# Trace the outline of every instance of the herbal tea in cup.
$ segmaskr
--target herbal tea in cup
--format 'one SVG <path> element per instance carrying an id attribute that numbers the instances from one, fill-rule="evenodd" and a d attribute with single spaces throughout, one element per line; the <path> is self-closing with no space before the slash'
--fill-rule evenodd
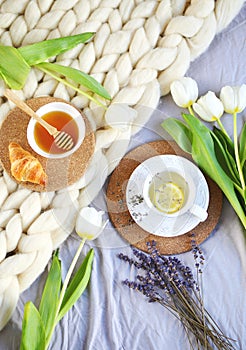
<path id="1" fill-rule="evenodd" d="M 168 216 L 179 216 L 189 212 L 197 217 L 202 221 L 206 220 L 208 214 L 205 209 L 195 204 L 196 192 L 196 187 L 191 177 L 187 172 L 172 168 L 161 172 L 158 172 L 153 175 L 148 176 L 144 184 L 143 195 L 148 206 L 158 212 Z"/>

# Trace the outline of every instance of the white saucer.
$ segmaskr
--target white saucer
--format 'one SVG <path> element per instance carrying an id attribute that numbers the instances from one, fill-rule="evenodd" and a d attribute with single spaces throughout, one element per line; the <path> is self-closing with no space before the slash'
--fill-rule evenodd
<path id="1" fill-rule="evenodd" d="M 172 237 L 181 235 L 188 232 L 197 226 L 201 221 L 199 218 L 188 212 L 178 216 L 168 216 L 163 213 L 159 212 L 155 209 L 148 206 L 143 194 L 143 187 L 147 177 L 152 176 L 155 172 L 169 171 L 169 169 L 176 169 L 183 172 L 185 179 L 185 173 L 192 178 L 195 187 L 197 188 L 193 203 L 207 210 L 209 202 L 209 189 L 205 178 L 199 168 L 190 161 L 182 157 L 174 155 L 160 155 L 148 159 L 142 163 L 134 170 L 129 179 L 126 190 L 126 200 L 129 212 L 135 222 L 144 230 L 155 235 L 166 237 Z"/>

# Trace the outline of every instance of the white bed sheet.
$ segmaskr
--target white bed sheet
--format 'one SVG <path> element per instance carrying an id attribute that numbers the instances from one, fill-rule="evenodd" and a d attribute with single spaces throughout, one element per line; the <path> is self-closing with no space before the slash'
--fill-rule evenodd
<path id="1" fill-rule="evenodd" d="M 134 278 L 135 271 L 117 258 L 117 253 L 122 252 L 132 256 L 130 245 L 122 239 L 109 222 L 100 238 L 93 242 L 86 243 L 81 260 L 91 246 L 96 250 L 91 278 L 89 286 L 76 304 L 57 326 L 50 346 L 50 350 L 184 350 L 189 349 L 189 345 L 181 325 L 168 311 L 158 304 L 148 303 L 142 295 L 133 291 L 122 285 L 121 281 L 126 278 Z M 201 245 L 206 259 L 203 273 L 205 306 L 221 326 L 227 335 L 238 340 L 236 349 L 246 349 L 246 243 L 241 225 L 229 203 L 224 199 L 222 215 L 217 226 L 206 241 Z M 246 5 L 227 28 L 215 38 L 208 50 L 192 63 L 186 75 L 192 77 L 198 82 L 200 95 L 210 90 L 217 92 L 225 85 L 239 85 L 246 82 L 245 62 L 246 52 Z M 46 277 L 47 270 L 31 287 L 21 295 L 17 307 L 11 320 L 0 334 L 0 350 L 15 350 L 19 348 L 23 310 L 25 302 L 29 300 L 38 303 Z M 180 116 L 180 110 L 173 102 L 169 96 L 162 98 L 158 107 L 147 124 L 132 140 L 129 150 L 140 144 L 166 137 L 160 125 L 164 118 L 168 116 Z M 80 241 L 73 233 L 60 248 L 60 255 L 64 275 Z M 105 198 L 106 184 L 104 189 L 93 203 L 98 208 L 106 210 Z M 191 253 L 183 253 L 178 257 L 193 268 L 193 258 Z M 232 133 L 232 119 L 228 116 L 223 119 L 227 128 Z M 240 128 L 246 117 L 246 110 L 241 116 Z"/>

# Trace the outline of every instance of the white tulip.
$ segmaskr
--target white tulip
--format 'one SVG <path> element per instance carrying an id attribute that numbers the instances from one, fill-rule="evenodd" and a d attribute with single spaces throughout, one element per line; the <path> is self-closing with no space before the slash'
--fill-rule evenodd
<path id="1" fill-rule="evenodd" d="M 172 97 L 175 103 L 180 107 L 186 108 L 189 107 L 197 100 L 198 96 L 198 87 L 196 81 L 191 78 L 187 77 L 182 77 L 182 78 L 171 83 L 170 88 Z"/>
<path id="2" fill-rule="evenodd" d="M 80 210 L 80 211 L 77 217 L 76 222 L 75 229 L 78 235 L 84 239 L 93 240 L 97 238 L 103 230 L 107 223 L 107 221 L 103 221 L 103 215 L 105 214 L 104 211 L 97 211 L 95 208 L 91 207 L 85 207 Z"/>
<path id="3" fill-rule="evenodd" d="M 197 103 L 193 103 L 193 108 L 198 115 L 204 120 L 208 122 L 212 122 L 218 120 L 222 115 L 224 111 L 223 105 L 221 101 L 216 96 L 214 92 L 209 91 L 208 93 L 198 99 Z"/>
<path id="4" fill-rule="evenodd" d="M 224 108 L 226 112 L 231 114 L 241 112 L 246 106 L 246 84 L 242 84 L 244 85 L 231 87 L 232 86 L 224 86 L 221 90 L 220 94 L 220 98 L 223 104 Z"/>

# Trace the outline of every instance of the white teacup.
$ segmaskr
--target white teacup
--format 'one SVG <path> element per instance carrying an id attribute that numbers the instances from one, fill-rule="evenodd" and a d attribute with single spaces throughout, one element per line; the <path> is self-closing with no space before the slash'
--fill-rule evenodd
<path id="1" fill-rule="evenodd" d="M 200 206 L 196 203 L 196 199 L 199 194 L 196 192 L 199 191 L 193 179 L 197 172 L 201 173 L 198 167 L 197 167 L 191 162 L 184 158 L 173 155 L 166 158 L 169 161 L 165 162 L 165 156 L 159 156 L 155 157 L 159 162 L 159 166 L 155 167 L 152 166 L 143 186 L 143 196 L 145 201 L 149 208 L 160 214 L 170 217 L 177 217 L 189 213 L 197 217 L 201 222 L 206 220 L 208 215 L 207 210 L 207 206 L 204 207 Z M 154 200 L 155 192 L 163 185 L 164 185 L 170 182 L 172 183 L 180 189 L 183 194 L 183 201 L 181 207 L 174 212 L 164 212 L 159 209 Z M 170 158 L 174 157 L 174 161 L 170 163 Z M 208 186 L 205 190 L 208 192 Z M 178 161 L 182 158 L 182 162 Z M 205 180 L 204 184 L 207 185 Z M 152 171 L 154 167 L 155 171 Z"/>

